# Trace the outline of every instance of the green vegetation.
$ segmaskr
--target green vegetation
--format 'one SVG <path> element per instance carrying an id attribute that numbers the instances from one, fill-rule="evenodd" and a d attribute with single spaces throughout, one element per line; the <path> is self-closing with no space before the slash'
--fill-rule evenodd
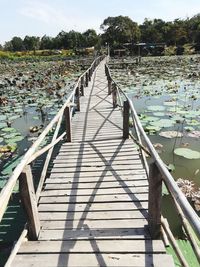
<path id="1" fill-rule="evenodd" d="M 109 45 L 113 54 L 115 49 L 122 49 L 128 53 L 137 54 L 138 50 L 137 43 L 146 43 L 146 46 L 141 49 L 141 55 L 172 55 L 191 54 L 200 51 L 200 13 L 191 18 L 183 19 L 175 19 L 174 21 L 166 22 L 161 19 L 155 19 L 151 20 L 146 18 L 143 23 L 139 25 L 127 16 L 123 16 L 109 17 L 104 20 L 100 27 L 103 32 L 102 34 L 98 35 L 95 30 L 89 29 L 83 33 L 72 30 L 68 32 L 64 31 L 59 32 L 57 36 L 53 37 L 45 35 L 41 38 L 36 36 L 27 36 L 23 39 L 20 37 L 15 36 L 3 46 L 0 45 L 0 50 L 14 52 L 20 52 L 25 53 L 28 51 L 32 51 L 33 57 L 39 53 L 39 57 L 43 55 L 42 50 L 48 56 L 56 53 L 61 54 L 66 50 L 72 50 L 74 54 L 88 53 L 88 50 L 83 50 L 83 48 L 94 47 L 99 50 L 101 46 Z M 4 54 L 0 53 L 0 58 L 8 58 L 22 55 L 18 54 Z"/>
<path id="2" fill-rule="evenodd" d="M 184 256 L 189 265 L 189 266 L 194 267 L 198 267 L 199 265 L 198 261 L 197 260 L 192 247 L 188 240 L 179 240 L 181 239 L 177 240 L 176 241 Z M 182 266 L 180 262 L 175 253 L 175 252 L 171 246 L 167 248 L 167 253 L 173 256 L 173 257 L 175 264 L 176 267 L 180 267 Z"/>

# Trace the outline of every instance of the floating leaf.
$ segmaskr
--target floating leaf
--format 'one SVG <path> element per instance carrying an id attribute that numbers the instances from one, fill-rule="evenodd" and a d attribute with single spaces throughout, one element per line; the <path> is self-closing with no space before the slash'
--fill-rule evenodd
<path id="1" fill-rule="evenodd" d="M 159 133 L 159 135 L 166 138 L 171 138 L 169 139 L 174 138 L 181 137 L 184 135 L 180 132 L 174 131 L 163 131 Z"/>
<path id="2" fill-rule="evenodd" d="M 157 105 L 153 106 L 148 106 L 147 109 L 151 111 L 164 111 L 165 109 L 165 107 Z"/>
<path id="3" fill-rule="evenodd" d="M 4 122 L 0 122 L 0 129 L 7 127 L 7 124 Z"/>
<path id="4" fill-rule="evenodd" d="M 174 121 L 167 119 L 161 119 L 158 121 L 150 122 L 151 125 L 156 126 L 161 128 L 168 127 L 172 127 L 174 125 Z"/>
<path id="5" fill-rule="evenodd" d="M 24 137 L 22 136 L 15 136 L 15 137 L 7 139 L 6 137 L 5 142 L 9 144 L 10 143 L 15 143 L 20 141 L 24 139 Z"/>
<path id="6" fill-rule="evenodd" d="M 200 157 L 200 152 L 196 151 L 186 148 L 177 148 L 174 150 L 174 154 L 177 154 L 175 155 L 181 156 L 188 159 L 199 159 Z"/>
<path id="7" fill-rule="evenodd" d="M 5 115 L 0 115 L 0 121 L 3 121 L 7 119 L 7 116 Z"/>
<path id="8" fill-rule="evenodd" d="M 200 131 L 193 131 L 189 133 L 188 134 L 189 137 L 198 138 L 200 137 Z"/>
<path id="9" fill-rule="evenodd" d="M 5 128 L 3 128 L 2 131 L 5 132 L 15 132 L 17 130 L 15 128 L 7 127 Z"/>

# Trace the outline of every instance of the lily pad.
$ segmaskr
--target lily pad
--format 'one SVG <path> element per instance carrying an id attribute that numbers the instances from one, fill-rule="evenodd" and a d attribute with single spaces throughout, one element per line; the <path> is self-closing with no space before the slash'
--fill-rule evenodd
<path id="1" fill-rule="evenodd" d="M 5 115 L 0 115 L 0 121 L 3 121 L 7 119 L 7 116 Z"/>
<path id="2" fill-rule="evenodd" d="M 154 106 L 148 106 L 148 108 L 146 109 L 153 111 L 164 111 L 165 109 L 165 107 L 163 106 L 156 105 Z"/>
<path id="3" fill-rule="evenodd" d="M 0 129 L 7 127 L 7 124 L 4 122 L 0 122 Z"/>
<path id="4" fill-rule="evenodd" d="M 183 134 L 181 132 L 175 131 L 163 131 L 159 133 L 159 135 L 166 138 L 170 138 L 171 139 L 172 138 L 183 137 Z"/>
<path id="5" fill-rule="evenodd" d="M 5 142 L 9 144 L 10 143 L 15 143 L 20 141 L 24 139 L 24 137 L 22 136 L 15 136 L 15 137 L 7 139 L 6 137 Z"/>
<path id="6" fill-rule="evenodd" d="M 174 121 L 173 120 L 165 119 L 160 119 L 160 120 L 152 122 L 150 122 L 151 125 L 161 127 L 159 128 L 168 127 L 172 127 L 174 125 Z"/>
<path id="7" fill-rule="evenodd" d="M 188 134 L 189 137 L 198 138 L 200 137 L 200 131 L 193 131 L 189 133 Z"/>
<path id="8" fill-rule="evenodd" d="M 2 131 L 5 132 L 15 132 L 17 130 L 15 128 L 7 127 L 5 128 L 3 128 Z"/>
<path id="9" fill-rule="evenodd" d="M 174 150 L 174 154 L 177 154 L 175 155 L 181 156 L 188 159 L 199 159 L 200 157 L 200 152 L 186 148 L 177 148 Z"/>

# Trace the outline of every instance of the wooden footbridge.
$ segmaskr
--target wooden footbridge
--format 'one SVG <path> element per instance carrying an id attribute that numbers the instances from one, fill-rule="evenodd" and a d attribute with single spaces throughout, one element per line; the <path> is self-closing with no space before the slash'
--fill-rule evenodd
<path id="1" fill-rule="evenodd" d="M 6 265 L 15 267 L 54 266 L 105 266 L 174 267 L 172 256 L 166 254 L 165 246 L 170 242 L 176 251 L 183 266 L 188 266 L 182 254 L 178 248 L 165 219 L 161 215 L 161 192 L 163 179 L 166 184 L 184 221 L 183 226 L 188 226 L 188 220 L 198 235 L 200 234 L 199 219 L 177 186 L 164 164 L 160 159 L 144 132 L 133 107 L 132 103 L 123 93 L 112 79 L 106 63 L 107 58 L 99 57 L 79 79 L 75 88 L 64 105 L 26 154 L 13 173 L 0 195 L 0 214 L 2 218 L 15 185 L 18 180 L 22 202 L 27 214 L 28 221 L 19 239 L 15 244 Z M 47 154 L 38 187 L 34 189 L 31 167 L 32 162 L 46 152 Z M 39 147 L 42 141 L 55 124 L 57 124 L 51 143 L 43 148 Z M 129 119 L 130 111 L 135 125 L 135 136 L 129 136 Z M 61 146 L 55 159 L 51 160 L 53 149 L 59 141 Z M 63 117 L 66 123 L 66 131 L 58 136 Z M 144 150 L 152 157 L 152 162 L 149 168 L 145 159 Z M 195 239 L 191 239 L 197 258 L 199 251 Z M 48 175 L 47 171 L 49 163 L 53 160 L 53 167 Z M 146 147 L 142 146 L 141 138 L 146 142 Z M 73 116 L 75 107 L 77 111 Z"/>

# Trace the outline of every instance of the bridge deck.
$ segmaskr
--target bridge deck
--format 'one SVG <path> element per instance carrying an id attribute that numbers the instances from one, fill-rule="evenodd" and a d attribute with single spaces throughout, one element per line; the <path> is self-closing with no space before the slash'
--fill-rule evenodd
<path id="1" fill-rule="evenodd" d="M 119 108 L 112 109 L 112 97 L 107 95 L 107 84 L 104 72 L 104 63 L 101 63 L 94 74 L 91 83 L 85 91 L 85 96 L 81 98 L 81 111 L 76 114 L 73 119 L 73 142 L 63 144 L 54 162 L 53 168 L 45 183 L 44 189 L 41 194 L 39 205 L 40 218 L 42 227 L 38 241 L 27 241 L 22 244 L 11 266 L 33 266 L 88 266 L 135 266 L 139 267 L 162 266 L 174 266 L 171 256 L 167 255 L 162 240 L 151 240 L 147 229 L 148 199 L 148 181 L 137 148 L 131 140 L 122 140 L 122 117 Z"/>

